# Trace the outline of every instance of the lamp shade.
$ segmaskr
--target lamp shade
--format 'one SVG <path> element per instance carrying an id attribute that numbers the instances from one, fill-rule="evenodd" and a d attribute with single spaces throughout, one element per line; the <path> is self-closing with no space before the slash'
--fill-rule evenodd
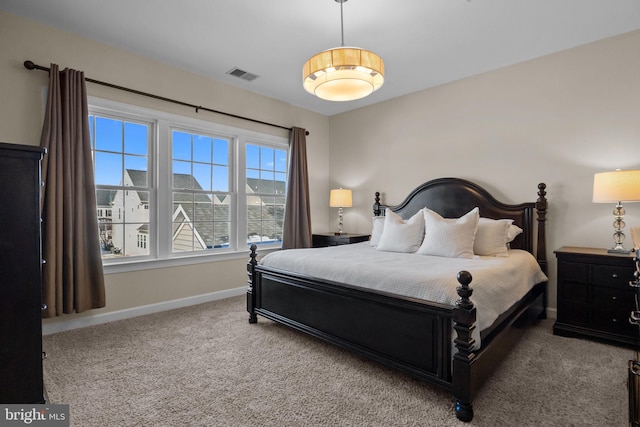
<path id="1" fill-rule="evenodd" d="M 340 188 L 341 189 L 332 189 L 330 192 L 330 207 L 352 207 L 352 191 L 348 189 L 344 189 Z"/>
<path id="2" fill-rule="evenodd" d="M 597 173 L 594 175 L 593 198 L 593 203 L 640 202 L 640 170 L 616 170 L 616 171 Z"/>
<path id="3" fill-rule="evenodd" d="M 338 47 L 321 52 L 310 58 L 303 66 L 303 85 L 306 91 L 317 96 L 322 99 L 332 101 L 347 101 L 359 99 L 367 96 L 381 87 L 384 82 L 384 63 L 380 56 L 368 50 L 352 47 Z"/>

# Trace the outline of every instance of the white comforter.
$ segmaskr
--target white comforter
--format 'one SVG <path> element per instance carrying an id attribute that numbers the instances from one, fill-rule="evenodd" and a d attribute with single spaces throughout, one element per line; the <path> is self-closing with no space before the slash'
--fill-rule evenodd
<path id="1" fill-rule="evenodd" d="M 474 290 L 471 299 L 477 309 L 477 332 L 492 325 L 498 316 L 520 299 L 536 284 L 548 280 L 531 253 L 521 250 L 510 250 L 508 257 L 477 257 L 473 259 L 449 258 L 402 253 L 378 251 L 366 242 L 362 243 L 322 248 L 285 250 L 271 253 L 261 259 L 260 264 L 271 267 L 356 286 L 375 289 L 453 306 L 458 298 L 456 288 L 459 284 L 456 279 L 458 271 L 467 270 L 472 274 L 473 279 L 470 286 Z"/>

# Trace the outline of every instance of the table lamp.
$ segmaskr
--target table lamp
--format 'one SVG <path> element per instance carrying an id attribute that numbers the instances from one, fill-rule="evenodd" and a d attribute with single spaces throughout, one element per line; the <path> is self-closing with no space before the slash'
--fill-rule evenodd
<path id="1" fill-rule="evenodd" d="M 625 225 L 623 219 L 625 212 L 622 206 L 622 202 L 640 202 L 640 170 L 621 170 L 619 169 L 615 171 L 598 173 L 594 174 L 593 199 L 593 203 L 616 203 L 613 213 L 614 217 L 613 225 L 614 229 L 613 237 L 615 246 L 607 251 L 613 253 L 630 253 L 631 251 L 624 248 L 623 243 L 625 236 L 623 232 Z"/>
<path id="2" fill-rule="evenodd" d="M 339 225 L 338 232 L 334 234 L 339 235 L 343 234 L 343 207 L 352 207 L 352 190 L 347 189 L 338 188 L 340 189 L 332 189 L 330 192 L 330 207 L 338 207 Z"/>

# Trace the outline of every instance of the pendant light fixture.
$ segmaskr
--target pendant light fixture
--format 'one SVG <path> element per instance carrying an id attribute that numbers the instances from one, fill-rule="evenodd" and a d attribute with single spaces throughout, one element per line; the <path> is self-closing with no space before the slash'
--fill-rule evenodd
<path id="1" fill-rule="evenodd" d="M 332 101 L 347 101 L 359 99 L 367 96 L 381 87 L 384 82 L 384 63 L 380 56 L 370 51 L 354 47 L 344 47 L 343 9 L 342 4 L 348 0 L 334 0 L 340 4 L 341 18 L 341 47 L 333 48 L 319 53 L 310 58 L 303 66 L 303 86 L 306 91 L 317 96 L 322 99 Z"/>

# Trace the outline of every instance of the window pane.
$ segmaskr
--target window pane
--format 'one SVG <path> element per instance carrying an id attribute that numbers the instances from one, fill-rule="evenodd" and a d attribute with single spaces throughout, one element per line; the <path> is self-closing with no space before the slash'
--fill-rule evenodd
<path id="1" fill-rule="evenodd" d="M 194 135 L 193 142 L 193 161 L 197 162 L 212 163 L 212 148 L 213 141 L 211 137 L 199 135 Z"/>
<path id="2" fill-rule="evenodd" d="M 128 180 L 125 176 L 125 185 L 129 185 L 141 187 L 146 187 L 148 183 L 147 178 L 147 157 L 131 156 L 125 156 L 125 170 L 127 174 L 129 178 Z"/>
<path id="3" fill-rule="evenodd" d="M 173 203 L 172 218 L 174 218 L 174 221 L 180 222 L 187 221 L 192 221 L 193 217 L 193 198 L 191 193 L 181 193 L 173 192 Z"/>
<path id="4" fill-rule="evenodd" d="M 230 196 L 225 197 L 220 195 L 216 195 L 214 199 L 214 217 L 215 221 L 225 221 L 227 222 L 231 220 L 230 211 Z"/>
<path id="5" fill-rule="evenodd" d="M 146 125 L 126 122 L 124 125 L 124 152 L 130 154 L 136 154 L 144 156 L 148 155 L 148 129 Z"/>
<path id="6" fill-rule="evenodd" d="M 176 131 L 172 131 L 172 155 L 173 159 L 186 160 L 191 160 L 191 135 L 187 133 Z"/>
<path id="7" fill-rule="evenodd" d="M 122 121 L 118 120 L 101 117 L 96 117 L 95 142 L 95 148 L 98 150 L 118 152 L 122 152 L 123 148 L 123 128 Z"/>
<path id="8" fill-rule="evenodd" d="M 215 237 L 214 242 L 214 248 L 228 248 L 230 245 L 230 239 L 229 235 L 230 223 L 228 222 L 220 222 L 216 221 L 214 224 L 214 233 Z"/>
<path id="9" fill-rule="evenodd" d="M 229 163 L 229 141 L 225 139 L 218 139 L 217 137 L 214 141 L 214 154 L 213 161 L 215 164 L 228 165 Z"/>
<path id="10" fill-rule="evenodd" d="M 259 189 L 260 193 L 269 194 L 275 194 L 274 177 L 274 173 L 267 171 L 261 171 L 261 180 Z"/>
<path id="11" fill-rule="evenodd" d="M 216 191 L 229 192 L 229 168 L 222 166 L 213 166 L 213 185 L 212 190 Z"/>
<path id="12" fill-rule="evenodd" d="M 275 193 L 278 194 L 286 194 L 286 174 L 282 173 L 275 173 L 274 180 L 275 178 Z"/>
<path id="13" fill-rule="evenodd" d="M 208 221 L 212 222 L 214 218 L 213 203 L 209 195 L 201 194 L 196 194 L 195 198 L 193 221 Z"/>
<path id="14" fill-rule="evenodd" d="M 96 185 L 109 185 L 118 186 L 123 184 L 122 155 L 102 152 L 95 152 L 95 181 Z"/>
<path id="15" fill-rule="evenodd" d="M 212 167 L 208 164 L 193 163 L 194 187 L 196 189 L 201 189 L 209 191 L 211 190 L 211 181 Z"/>
<path id="16" fill-rule="evenodd" d="M 191 173 L 191 162 L 175 161 L 172 163 L 173 173 L 173 188 L 178 189 L 189 189 L 193 188 L 193 183 Z"/>
<path id="17" fill-rule="evenodd" d="M 285 204 L 286 199 L 281 197 L 277 197 L 276 199 L 275 197 L 275 216 L 276 220 L 279 224 L 283 225 L 284 220 Z"/>
<path id="18" fill-rule="evenodd" d="M 287 152 L 284 150 L 275 150 L 275 170 L 279 172 L 287 172 Z"/>
<path id="19" fill-rule="evenodd" d="M 261 147 L 260 152 L 260 169 L 274 170 L 275 165 L 274 156 L 274 149 L 269 147 Z"/>
<path id="20" fill-rule="evenodd" d="M 149 231 L 148 223 L 131 223 L 125 225 L 126 240 L 124 246 L 124 256 L 137 256 L 148 255 L 149 253 L 148 241 Z"/>
<path id="21" fill-rule="evenodd" d="M 259 169 L 260 167 L 260 150 L 258 146 L 247 144 L 246 147 L 246 168 Z"/>
<path id="22" fill-rule="evenodd" d="M 202 250 L 211 249 L 214 247 L 214 243 L 213 222 L 195 222 L 194 227 L 196 232 L 194 238 L 194 246 L 193 250 Z"/>

